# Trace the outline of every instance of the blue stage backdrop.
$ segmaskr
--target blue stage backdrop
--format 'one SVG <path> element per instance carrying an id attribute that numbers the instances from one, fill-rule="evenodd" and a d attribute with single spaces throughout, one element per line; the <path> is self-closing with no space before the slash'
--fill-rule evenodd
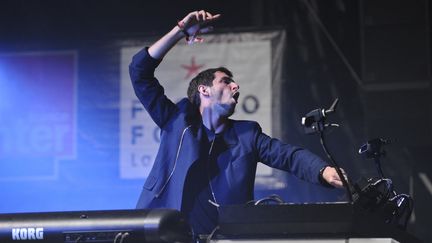
<path id="1" fill-rule="evenodd" d="M 158 143 L 158 132 L 155 126 L 149 121 L 135 97 L 130 86 L 127 70 L 132 55 L 155 38 L 146 38 L 137 40 L 119 40 L 99 42 L 95 41 L 71 47 L 16 49 L 0 53 L 0 213 L 24 212 L 127 209 L 134 208 L 143 183 L 151 166 Z M 165 83 L 167 94 L 174 100 L 184 96 L 189 79 L 199 71 L 214 66 L 227 66 L 234 71 L 235 79 L 242 87 L 242 95 L 235 119 L 258 120 L 266 133 L 280 138 L 287 124 L 280 125 L 281 79 L 285 32 L 277 31 L 262 31 L 258 33 L 249 32 L 245 33 L 208 35 L 204 44 L 189 46 L 180 43 L 167 57 L 157 74 Z M 260 166 L 256 182 L 256 196 L 261 197 L 274 193 L 280 194 L 285 200 L 296 202 L 337 200 L 338 191 L 331 191 L 288 178 L 287 174 Z"/>

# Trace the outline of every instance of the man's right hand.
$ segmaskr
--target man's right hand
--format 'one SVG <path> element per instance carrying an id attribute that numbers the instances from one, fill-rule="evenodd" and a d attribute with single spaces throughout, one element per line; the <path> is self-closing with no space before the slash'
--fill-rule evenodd
<path id="1" fill-rule="evenodd" d="M 150 56 L 156 59 L 162 59 L 167 53 L 179 40 L 183 38 L 185 34 L 188 36 L 188 42 L 191 43 L 198 42 L 202 42 L 202 39 L 198 37 L 199 34 L 206 33 L 212 30 L 212 27 L 207 25 L 211 22 L 217 20 L 220 16 L 220 14 L 213 15 L 208 12 L 203 10 L 199 11 L 195 11 L 190 13 L 180 21 L 177 24 L 174 28 L 155 43 L 148 49 Z"/>
<path id="2" fill-rule="evenodd" d="M 190 36 L 191 42 L 200 41 L 202 40 L 196 36 L 200 34 L 206 33 L 211 31 L 213 28 L 212 26 L 208 26 L 209 23 L 214 21 L 218 19 L 221 15 L 219 14 L 213 15 L 210 13 L 203 10 L 199 11 L 195 11 L 190 13 L 185 17 L 178 23 L 179 27 L 186 31 L 189 36 Z"/>

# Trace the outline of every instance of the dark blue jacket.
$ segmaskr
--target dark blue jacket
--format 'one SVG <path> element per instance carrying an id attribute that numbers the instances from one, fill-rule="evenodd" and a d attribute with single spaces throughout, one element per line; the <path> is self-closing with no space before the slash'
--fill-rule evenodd
<path id="1" fill-rule="evenodd" d="M 135 92 L 141 102 L 154 121 L 161 128 L 161 141 L 159 150 L 152 169 L 146 181 L 136 208 L 170 208 L 181 210 L 183 191 L 186 176 L 191 165 L 199 159 L 200 143 L 201 137 L 206 135 L 202 125 L 201 117 L 197 109 L 185 98 L 176 104 L 166 97 L 163 88 L 154 76 L 154 71 L 161 61 L 150 57 L 146 48 L 134 56 L 129 68 L 131 78 Z M 304 149 L 287 144 L 263 134 L 258 123 L 251 121 L 245 121 L 229 120 L 229 124 L 222 135 L 229 148 L 217 157 L 220 173 L 218 177 L 227 188 L 221 188 L 215 192 L 219 204 L 241 204 L 253 199 L 254 182 L 257 162 L 261 162 L 271 167 L 291 172 L 298 177 L 314 183 L 319 183 L 319 170 L 326 166 L 325 162 L 315 155 Z"/>

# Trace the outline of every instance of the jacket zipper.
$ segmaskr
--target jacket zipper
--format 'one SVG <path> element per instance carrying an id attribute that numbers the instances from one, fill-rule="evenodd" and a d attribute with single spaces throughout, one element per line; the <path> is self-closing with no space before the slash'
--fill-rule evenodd
<path id="1" fill-rule="evenodd" d="M 156 195 L 156 196 L 154 197 L 159 198 L 162 193 L 166 187 L 168 183 L 173 175 L 174 171 L 175 171 L 179 155 L 182 145 L 185 133 L 191 126 L 190 124 L 188 127 L 187 127 L 183 130 L 179 145 L 177 151 L 175 160 L 173 168 L 168 178 L 161 189 Z"/>
<path id="2" fill-rule="evenodd" d="M 210 199 L 207 201 L 211 204 L 216 207 L 217 211 L 219 212 L 219 205 L 216 199 L 215 192 L 214 192 L 211 180 L 210 173 L 210 162 L 211 164 L 210 158 L 216 138 L 216 135 L 211 143 L 210 148 L 208 153 L 207 162 L 207 176 L 208 182 L 212 196 L 213 201 Z"/>

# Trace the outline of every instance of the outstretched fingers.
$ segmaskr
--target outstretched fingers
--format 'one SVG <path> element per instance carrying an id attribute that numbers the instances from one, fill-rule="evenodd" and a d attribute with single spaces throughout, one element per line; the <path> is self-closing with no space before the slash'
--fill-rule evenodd
<path id="1" fill-rule="evenodd" d="M 207 22 L 211 22 L 216 20 L 220 18 L 221 14 L 211 15 L 209 12 L 210 16 L 207 16 L 206 21 Z"/>
<path id="2" fill-rule="evenodd" d="M 207 12 L 203 10 L 199 10 L 201 11 L 198 11 L 198 21 L 204 21 L 206 20 Z"/>
<path id="3" fill-rule="evenodd" d="M 204 10 L 196 11 L 190 13 L 185 17 L 184 17 L 182 21 L 179 21 L 179 26 L 183 32 L 187 31 L 187 40 L 189 44 L 197 42 L 201 42 L 204 40 L 197 35 L 207 33 L 213 30 L 213 26 L 208 26 L 208 23 L 212 22 L 220 18 L 221 14 L 216 14 L 214 15 Z"/>
<path id="4" fill-rule="evenodd" d="M 213 21 L 217 19 L 222 15 L 219 14 L 213 15 L 209 12 L 202 10 L 198 11 L 195 11 L 190 13 L 185 17 L 184 22 L 187 24 L 192 23 L 192 24 L 196 23 L 203 24 Z"/>

